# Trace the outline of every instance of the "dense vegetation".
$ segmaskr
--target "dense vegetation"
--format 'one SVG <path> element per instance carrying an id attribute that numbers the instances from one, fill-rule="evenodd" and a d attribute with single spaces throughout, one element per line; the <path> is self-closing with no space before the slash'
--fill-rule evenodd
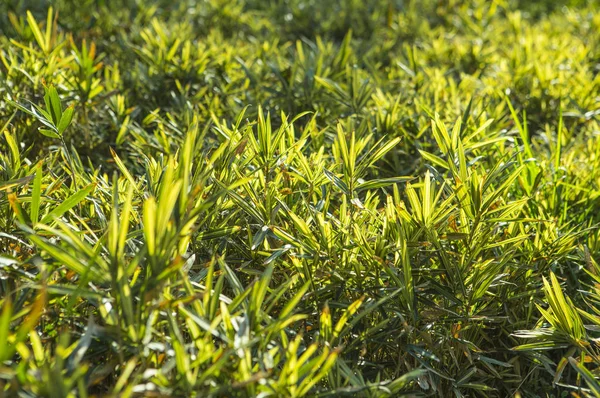
<path id="1" fill-rule="evenodd" d="M 600 15 L 594 2 L 338 0 L 123 0 L 41 1 L 3 0 L 0 11 L 0 396 L 149 396 L 250 397 L 351 396 L 600 396 L 600 91 Z"/>

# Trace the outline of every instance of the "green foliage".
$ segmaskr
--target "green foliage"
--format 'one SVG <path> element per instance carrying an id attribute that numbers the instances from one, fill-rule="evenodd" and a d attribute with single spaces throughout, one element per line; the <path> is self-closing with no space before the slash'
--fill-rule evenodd
<path id="1" fill-rule="evenodd" d="M 106 396 L 291 397 L 314 396 L 600 396 L 600 231 L 600 101 L 600 17 L 596 2 L 446 1 L 187 0 L 178 2 L 157 0 L 52 1 L 8 0 L 0 3 L 0 396 Z"/>

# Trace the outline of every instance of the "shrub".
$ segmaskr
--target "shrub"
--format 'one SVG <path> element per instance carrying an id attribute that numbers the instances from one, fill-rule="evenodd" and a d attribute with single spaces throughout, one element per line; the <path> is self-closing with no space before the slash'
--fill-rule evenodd
<path id="1" fill-rule="evenodd" d="M 563 396 L 600 396 L 599 309 L 600 204 L 599 103 L 600 18 L 596 2 L 439 1 L 193 1 L 131 0 L 34 2 L 9 0 L 0 4 L 0 386 L 7 396 L 262 396 Z"/>

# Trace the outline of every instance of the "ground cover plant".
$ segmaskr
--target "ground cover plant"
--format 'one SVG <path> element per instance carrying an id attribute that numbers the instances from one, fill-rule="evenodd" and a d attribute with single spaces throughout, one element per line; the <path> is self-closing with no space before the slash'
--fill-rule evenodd
<path id="1" fill-rule="evenodd" d="M 600 14 L 597 2 L 581 1 L 237 0 L 124 0 L 40 1 L 6 0 L 0 2 L 0 395 L 25 397 L 160 396 L 239 397 L 357 396 L 362 397 L 431 396 L 483 397 L 600 396 L 600 126 Z"/>

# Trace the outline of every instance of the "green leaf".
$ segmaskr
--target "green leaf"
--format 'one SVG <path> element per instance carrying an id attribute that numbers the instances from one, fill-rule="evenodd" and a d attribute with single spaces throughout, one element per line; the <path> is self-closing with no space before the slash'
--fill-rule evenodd
<path id="1" fill-rule="evenodd" d="M 28 114 L 32 116 L 36 116 L 31 110 L 20 104 L 14 101 L 10 100 L 8 100 L 7 103 Z"/>
<path id="2" fill-rule="evenodd" d="M 39 163 L 36 168 L 31 203 L 30 218 L 33 225 L 37 224 L 39 217 L 39 213 L 41 201 L 41 193 L 42 171 L 42 163 Z"/>
<path id="3" fill-rule="evenodd" d="M 592 391 L 595 397 L 600 396 L 600 385 L 597 380 L 592 373 L 588 370 L 580 363 L 573 358 L 569 357 L 569 362 L 582 377 L 585 381 L 587 385 Z"/>
<path id="4" fill-rule="evenodd" d="M 29 182 L 35 177 L 32 176 L 26 176 L 28 177 L 19 178 L 19 179 L 0 182 L 0 192 L 8 190 L 28 183 Z"/>
<path id="5" fill-rule="evenodd" d="M 59 139 L 61 138 L 60 135 L 50 130 L 46 129 L 39 128 L 39 132 L 44 135 L 51 138 Z"/>
<path id="6" fill-rule="evenodd" d="M 57 218 L 61 217 L 65 213 L 74 207 L 86 198 L 91 191 L 95 188 L 96 184 L 90 184 L 79 191 L 64 201 L 58 206 L 48 214 L 42 218 L 41 223 L 46 224 Z"/>
<path id="7" fill-rule="evenodd" d="M 27 21 L 36 41 L 43 52 L 47 52 L 49 50 L 46 46 L 46 41 L 35 19 L 30 11 L 27 11 L 26 16 L 27 14 Z"/>
<path id="8" fill-rule="evenodd" d="M 439 157 L 425 151 L 419 150 L 419 152 L 424 159 L 430 162 L 435 165 L 444 168 L 442 169 L 447 169 L 449 168 L 448 163 Z"/>
<path id="9" fill-rule="evenodd" d="M 74 105 L 70 105 L 64 112 L 61 117 L 57 127 L 59 134 L 63 134 L 70 124 L 72 120 L 74 111 Z"/>
<path id="10" fill-rule="evenodd" d="M 325 175 L 332 183 L 346 194 L 349 194 L 349 190 L 347 184 L 345 183 L 338 177 L 327 169 L 323 169 Z"/>
<path id="11" fill-rule="evenodd" d="M 398 183 L 414 180 L 414 177 L 394 177 L 390 178 L 387 178 L 372 180 L 361 183 L 356 187 L 356 191 L 360 191 L 380 188 L 383 187 Z"/>
<path id="12" fill-rule="evenodd" d="M 0 345 L 0 362 L 4 362 L 5 360 L 9 359 L 14 351 L 10 344 L 6 344 L 8 341 L 8 337 L 11 331 L 12 303 L 8 295 L 2 302 L 2 312 L 0 315 L 0 341 L 6 342 Z"/>
<path id="13" fill-rule="evenodd" d="M 56 89 L 54 85 L 50 85 L 50 86 L 46 88 L 46 92 L 44 96 L 44 101 L 46 106 L 46 110 L 50 115 L 54 126 L 58 126 L 61 120 L 62 116 L 62 111 L 61 102 Z"/>

